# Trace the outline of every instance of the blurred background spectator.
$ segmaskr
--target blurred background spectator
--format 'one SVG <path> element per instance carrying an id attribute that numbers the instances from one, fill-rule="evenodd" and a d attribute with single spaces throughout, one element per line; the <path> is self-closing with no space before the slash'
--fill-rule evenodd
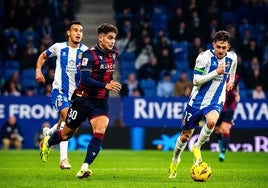
<path id="1" fill-rule="evenodd" d="M 171 80 L 171 77 L 169 72 L 164 72 L 162 79 L 158 82 L 157 87 L 157 96 L 160 97 L 172 97 L 173 95 L 174 84 Z"/>
<path id="2" fill-rule="evenodd" d="M 255 89 L 256 83 L 261 83 L 265 94 L 268 92 L 267 83 L 267 78 L 264 76 L 268 69 L 267 62 L 268 57 L 267 38 L 268 8 L 267 1 L 259 0 L 222 1 L 216 0 L 210 0 L 198 1 L 194 0 L 186 1 L 154 1 L 150 3 L 146 1 L 139 1 L 135 3 L 127 4 L 122 4 L 119 0 L 114 0 L 114 9 L 116 17 L 121 17 L 118 15 L 127 15 L 133 24 L 131 28 L 137 42 L 136 61 L 141 59 L 140 55 L 143 48 L 150 43 L 151 49 L 157 59 L 157 64 L 159 68 L 159 78 L 165 70 L 171 73 L 171 82 L 175 83 L 183 71 L 191 77 L 197 55 L 206 49 L 211 47 L 211 40 L 215 32 L 222 29 L 229 30 L 231 37 L 231 50 L 237 51 L 239 64 L 237 71 L 241 79 L 240 81 L 241 89 L 248 94 L 242 97 L 252 98 L 251 92 Z M 143 72 L 149 67 L 148 61 L 150 56 L 147 56 L 142 63 L 138 63 L 135 70 L 138 74 L 138 80 L 142 81 L 146 79 Z M 119 27 L 122 22 L 116 22 Z M 155 83 L 158 85 L 159 79 Z"/>
<path id="3" fill-rule="evenodd" d="M 255 99 L 265 99 L 266 97 L 266 95 L 264 91 L 263 90 L 263 86 L 259 83 L 258 82 L 252 92 L 252 98 Z"/>
<path id="4" fill-rule="evenodd" d="M 0 38 L 2 42 L 0 46 L 0 64 L 1 68 L 0 75 L 1 84 L 0 82 L 1 95 L 10 96 L 25 96 L 42 95 L 46 85 L 39 85 L 34 82 L 34 77 L 31 77 L 32 81 L 28 83 L 28 76 L 25 80 L 23 72 L 29 72 L 29 70 L 35 69 L 35 66 L 38 54 L 49 46 L 55 41 L 62 41 L 62 34 L 65 30 L 65 27 L 70 21 L 75 19 L 75 16 L 78 11 L 79 0 L 56 0 L 52 1 L 40 0 L 36 1 L 32 0 L 8 1 L 5 0 L 0 2 L 2 9 L 0 20 L 0 27 L 1 33 Z M 19 80 L 14 81 L 12 77 L 13 73 L 17 75 L 17 71 L 21 75 Z M 52 58 L 48 64 L 53 64 L 55 63 Z"/>
<path id="5" fill-rule="evenodd" d="M 158 61 L 157 57 L 151 57 L 148 63 L 146 63 L 140 67 L 141 68 L 137 70 L 139 80 L 150 79 L 154 80 L 157 83 L 159 80 L 160 74 L 160 70 L 161 70 L 158 64 Z"/>
<path id="6" fill-rule="evenodd" d="M 121 91 L 120 92 L 121 96 L 126 96 L 133 97 L 144 96 L 143 91 L 140 85 L 138 80 L 136 79 L 136 75 L 134 73 L 130 73 L 128 76 L 128 79 L 123 82 Z"/>
<path id="7" fill-rule="evenodd" d="M 15 116 L 10 116 L 7 121 L 2 127 L 1 135 L 2 147 L 5 150 L 14 148 L 17 149 L 22 149 L 23 139 L 24 141 L 23 135 L 21 131 L 21 129 L 17 122 L 17 120 Z"/>
<path id="8" fill-rule="evenodd" d="M 11 76 L 10 77 L 6 79 L 2 88 L 2 92 L 3 96 L 21 96 L 22 92 L 22 88 L 23 89 L 20 83 L 20 78 L 19 71 L 13 71 L 15 72 L 11 72 Z"/>
<path id="9" fill-rule="evenodd" d="M 119 30 L 117 45 L 120 51 L 119 62 L 120 66 L 119 71 L 121 82 L 125 81 L 131 72 L 137 75 L 137 81 L 147 80 L 145 70 L 156 70 L 150 64 L 152 59 L 156 58 L 158 71 L 154 71 L 153 79 L 157 85 L 164 69 L 171 73 L 171 82 L 175 83 L 181 72 L 184 71 L 191 76 L 197 54 L 206 49 L 211 47 L 211 38 L 217 30 L 224 29 L 229 31 L 231 35 L 231 49 L 237 52 L 239 59 L 238 74 L 240 74 L 240 90 L 252 92 L 257 83 L 261 83 L 266 97 L 268 90 L 268 77 L 266 76 L 268 69 L 268 2 L 263 0 L 239 0 L 235 1 L 205 0 L 200 1 L 192 0 L 165 1 L 161 0 L 147 1 L 131 1 L 123 2 L 119 0 L 113 0 L 114 21 Z M 20 76 L 26 70 L 34 68 L 37 56 L 42 51 L 55 42 L 64 40 L 62 33 L 65 31 L 65 27 L 70 21 L 75 19 L 79 10 L 80 0 L 60 0 L 48 1 L 44 0 L 32 1 L 22 0 L 18 1 L 2 1 L 3 12 L 0 16 L 1 43 L 0 48 L 0 63 L 1 67 L 0 74 L 1 95 L 7 94 L 7 83 L 13 72 L 19 71 Z M 29 87 L 33 87 L 37 95 L 46 95 L 47 85 L 38 85 L 31 83 Z M 27 82 L 22 75 L 19 82 L 21 87 L 16 94 L 26 95 Z M 55 61 L 51 59 L 44 65 L 44 72 L 47 76 L 51 75 L 50 69 Z M 252 98 L 252 95 L 241 96 Z M 45 84 L 51 84 L 50 80 Z M 252 64 L 257 61 L 257 65 Z"/>
<path id="10" fill-rule="evenodd" d="M 180 75 L 179 79 L 175 82 L 174 87 L 174 96 L 177 97 L 188 97 L 190 96 L 193 85 L 192 81 L 188 78 L 187 72 L 183 71 Z"/>

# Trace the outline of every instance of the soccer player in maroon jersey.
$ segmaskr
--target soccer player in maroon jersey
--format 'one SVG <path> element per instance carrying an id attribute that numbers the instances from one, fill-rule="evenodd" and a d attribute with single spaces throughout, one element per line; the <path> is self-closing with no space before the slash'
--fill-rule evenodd
<path id="1" fill-rule="evenodd" d="M 223 162 L 225 158 L 225 154 L 228 149 L 228 146 L 230 138 L 230 134 L 231 128 L 233 124 L 233 119 L 234 113 L 236 106 L 240 99 L 238 84 L 239 78 L 238 74 L 236 74 L 235 77 L 234 83 L 234 87 L 232 90 L 226 91 L 226 100 L 219 118 L 216 124 L 215 131 L 215 135 L 216 135 L 218 139 L 219 151 L 219 161 Z"/>
<path id="2" fill-rule="evenodd" d="M 121 88 L 121 84 L 113 80 L 113 73 L 115 69 L 115 65 L 118 55 L 118 51 L 115 47 L 116 38 L 119 30 L 113 25 L 106 23 L 104 23 L 97 27 L 98 41 L 96 46 L 84 52 L 82 57 L 81 66 L 81 79 L 78 87 L 76 88 L 72 97 L 72 102 L 67 114 L 66 125 L 63 129 L 55 132 L 51 136 L 45 136 L 40 155 L 42 161 L 47 162 L 49 152 L 51 146 L 57 144 L 63 140 L 67 140 L 71 138 L 77 129 L 84 120 L 87 118 L 93 130 L 93 137 L 88 146 L 85 158 L 81 168 L 76 175 L 77 178 L 85 178 L 91 176 L 92 172 L 89 168 L 89 166 L 95 159 L 99 153 L 104 135 L 109 122 L 108 111 L 108 104 L 107 99 L 109 96 L 109 91 L 119 92 Z"/>

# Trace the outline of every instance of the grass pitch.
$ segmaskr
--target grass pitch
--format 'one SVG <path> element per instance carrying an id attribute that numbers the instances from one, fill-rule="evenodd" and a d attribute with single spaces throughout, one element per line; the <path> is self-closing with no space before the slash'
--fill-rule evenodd
<path id="1" fill-rule="evenodd" d="M 70 151 L 69 156 L 72 167 L 70 170 L 61 170 L 58 165 L 59 159 L 59 151 L 55 149 L 51 151 L 47 164 L 40 161 L 39 150 L 23 150 L 19 151 L 13 150 L 6 151 L 0 150 L 0 188 L 36 187 L 41 188 L 45 187 L 52 188 L 77 188 L 89 187 L 104 188 L 177 188 L 181 187 L 186 188 L 249 188 L 258 187 L 260 188 L 268 186 L 268 154 L 263 152 L 259 153 L 249 153 L 239 152 L 235 153 L 229 152 L 226 157 L 226 161 L 222 162 L 218 162 L 218 153 L 207 151 L 202 151 L 203 160 L 211 166 L 212 170 L 212 178 L 207 182 L 194 182 L 189 175 L 189 171 L 193 160 L 193 156 L 191 152 L 185 151 L 182 156 L 182 161 L 179 167 L 178 175 L 176 179 L 168 179 L 167 174 L 170 161 L 172 156 L 172 152 L 164 152 L 157 150 L 131 151 L 132 150 L 102 150 L 97 158 L 91 166 L 93 173 L 92 177 L 85 179 L 77 179 L 75 176 L 81 165 L 85 155 L 85 151 Z"/>

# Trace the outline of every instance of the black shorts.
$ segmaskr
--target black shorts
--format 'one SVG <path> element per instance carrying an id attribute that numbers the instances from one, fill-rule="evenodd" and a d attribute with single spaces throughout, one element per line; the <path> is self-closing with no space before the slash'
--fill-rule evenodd
<path id="1" fill-rule="evenodd" d="M 222 122 L 226 122 L 231 123 L 233 122 L 234 110 L 231 110 L 227 111 L 222 111 L 220 115 L 219 119 L 216 124 L 216 126 L 220 125 Z"/>
<path id="2" fill-rule="evenodd" d="M 107 100 L 90 100 L 86 98 L 80 97 L 75 97 L 72 102 L 70 108 L 69 108 L 66 120 L 66 126 L 71 129 L 75 129 L 79 127 L 83 121 L 84 122 L 86 119 L 90 119 L 89 120 L 95 117 L 103 115 L 108 117 L 108 113 L 109 107 L 108 109 L 108 104 Z"/>

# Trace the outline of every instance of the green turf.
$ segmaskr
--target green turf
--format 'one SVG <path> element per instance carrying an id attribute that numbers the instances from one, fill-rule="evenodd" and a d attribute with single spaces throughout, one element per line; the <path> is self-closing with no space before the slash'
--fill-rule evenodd
<path id="1" fill-rule="evenodd" d="M 50 155 L 47 164 L 40 161 L 39 154 L 39 150 L 27 150 L 17 151 L 13 150 L 7 151 L 0 150 L 0 188 L 27 187 L 31 187 L 40 188 L 45 187 L 58 188 L 70 188 L 77 187 L 82 188 L 86 187 L 103 188 L 171 188 L 177 187 L 188 188 L 241 188 L 259 188 L 268 187 L 268 165 L 267 161 L 268 157 L 268 153 L 247 153 L 239 152 L 235 153 L 229 152 L 225 162 L 218 162 L 218 153 L 206 151 L 202 151 L 203 159 L 212 167 L 212 178 L 207 182 L 194 182 L 189 175 L 189 170 L 192 164 L 192 153 L 185 151 L 183 154 L 178 175 L 176 179 L 168 179 L 167 174 L 170 161 L 172 156 L 172 152 L 164 152 L 156 150 L 135 151 L 127 150 L 102 150 L 100 154 L 91 167 L 93 174 L 91 178 L 85 179 L 78 179 L 74 176 L 79 169 L 85 155 L 85 151 L 70 151 L 69 156 L 72 166 L 72 170 L 62 170 L 58 167 L 59 157 L 59 150 L 53 150 Z"/>

